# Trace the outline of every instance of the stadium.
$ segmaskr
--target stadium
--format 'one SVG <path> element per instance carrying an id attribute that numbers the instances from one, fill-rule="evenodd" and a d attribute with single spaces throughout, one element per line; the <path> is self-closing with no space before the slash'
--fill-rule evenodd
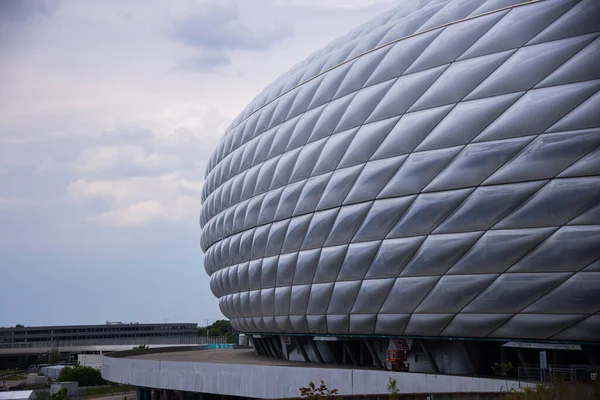
<path id="1" fill-rule="evenodd" d="M 482 375 L 490 372 L 490 366 L 540 364 L 539 351 L 554 365 L 598 364 L 600 331 L 600 3 L 595 0 L 462 0 L 440 1 L 407 1 L 309 56 L 262 91 L 229 126 L 207 166 L 200 219 L 205 268 L 222 312 L 237 330 L 247 334 L 258 354 L 289 360 L 345 364 L 421 372 Z"/>

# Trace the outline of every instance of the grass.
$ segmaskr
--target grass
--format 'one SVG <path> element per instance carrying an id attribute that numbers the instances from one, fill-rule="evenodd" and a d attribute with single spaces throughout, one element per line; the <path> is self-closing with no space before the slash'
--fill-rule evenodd
<path id="1" fill-rule="evenodd" d="M 16 375 L 11 375 L 3 376 L 0 380 L 4 381 L 19 380 L 25 380 L 27 376 L 19 374 L 14 374 Z"/>
<path id="2" fill-rule="evenodd" d="M 89 387 L 82 389 L 80 394 L 87 397 L 91 397 L 109 395 L 124 394 L 136 390 L 136 386 L 124 385 L 110 385 L 112 386 L 107 386 Z"/>

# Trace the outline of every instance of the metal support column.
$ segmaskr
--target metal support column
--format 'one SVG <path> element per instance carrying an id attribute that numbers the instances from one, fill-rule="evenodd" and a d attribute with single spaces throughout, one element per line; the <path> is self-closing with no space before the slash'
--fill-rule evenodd
<path id="1" fill-rule="evenodd" d="M 279 359 L 281 358 L 280 353 L 275 342 L 273 338 L 267 338 L 266 341 L 270 347 L 273 353 L 275 358 Z"/>
<path id="2" fill-rule="evenodd" d="M 360 362 L 359 362 L 361 366 L 365 364 L 364 357 L 363 343 L 362 340 L 359 340 L 359 356 Z"/>
<path id="3" fill-rule="evenodd" d="M 251 336 L 250 335 L 250 340 L 252 344 L 252 346 L 255 350 L 256 352 L 259 356 L 263 356 L 265 355 L 262 350 L 258 342 L 258 339 L 254 338 Z"/>
<path id="4" fill-rule="evenodd" d="M 371 355 L 372 358 L 378 368 L 383 369 L 384 369 L 384 367 L 379 357 L 374 349 L 370 340 L 365 338 L 364 341 L 367 348 L 367 349 Z"/>
<path id="5" fill-rule="evenodd" d="M 262 339 L 259 339 L 260 344 L 264 350 L 267 355 L 267 356 L 276 358 L 272 350 L 266 341 L 266 340 Z"/>
<path id="6" fill-rule="evenodd" d="M 298 347 L 305 361 L 306 362 L 310 362 L 310 357 L 309 359 L 308 355 L 301 342 L 302 341 L 297 338 L 298 337 L 292 336 L 292 339 Z"/>
<path id="7" fill-rule="evenodd" d="M 526 368 L 523 369 L 525 376 L 527 380 L 531 380 L 530 371 L 528 367 L 528 363 L 524 353 L 523 353 L 522 349 L 518 348 L 516 348 L 517 355 L 522 366 Z"/>
<path id="8" fill-rule="evenodd" d="M 466 359 L 470 369 L 472 375 L 476 375 L 477 373 L 476 366 L 468 347 L 466 342 L 462 341 L 460 341 L 460 346 L 464 356 Z"/>
<path id="9" fill-rule="evenodd" d="M 335 350 L 332 342 L 328 341 L 329 342 L 326 342 L 332 356 L 333 360 L 336 365 L 339 365 L 340 363 L 340 362 L 335 352 Z"/>
<path id="10" fill-rule="evenodd" d="M 257 351 L 261 355 L 266 356 L 270 356 L 270 355 L 266 350 L 260 338 L 252 338 L 254 344 Z"/>
<path id="11" fill-rule="evenodd" d="M 431 365 L 434 372 L 434 373 L 439 374 L 440 370 L 432 354 L 430 353 L 428 348 L 424 340 L 419 340 L 419 343 L 428 360 Z"/>
<path id="12" fill-rule="evenodd" d="M 344 342 L 343 340 L 343 346 L 345 350 L 349 356 L 352 362 L 355 366 L 357 366 L 359 365 L 350 347 L 345 340 Z"/>
<path id="13" fill-rule="evenodd" d="M 279 343 L 277 343 L 279 339 L 274 337 L 267 339 L 271 345 L 275 353 L 276 357 L 281 359 L 285 359 L 281 348 L 279 345 Z"/>
<path id="14" fill-rule="evenodd" d="M 317 346 L 314 342 L 314 339 L 310 337 L 309 338 L 309 342 L 316 356 L 320 363 L 324 363 L 324 360 Z"/>

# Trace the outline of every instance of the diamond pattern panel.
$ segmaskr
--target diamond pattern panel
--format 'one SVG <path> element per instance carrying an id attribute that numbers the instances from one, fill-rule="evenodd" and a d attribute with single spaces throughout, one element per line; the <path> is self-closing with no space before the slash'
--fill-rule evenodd
<path id="1" fill-rule="evenodd" d="M 200 218 L 205 269 L 221 309 L 239 331 L 253 332 L 513 338 L 600 341 L 600 251 L 600 68 L 600 8 L 596 0 L 559 0 L 521 3 L 517 0 L 450 0 L 417 7 L 402 5 L 309 56 L 262 91 L 230 125 L 207 165 Z"/>

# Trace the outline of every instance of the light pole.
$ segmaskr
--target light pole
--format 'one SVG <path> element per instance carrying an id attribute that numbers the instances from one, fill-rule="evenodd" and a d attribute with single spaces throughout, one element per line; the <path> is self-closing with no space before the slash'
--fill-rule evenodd
<path id="1" fill-rule="evenodd" d="M 205 319 L 206 325 L 206 332 L 207 342 L 208 344 L 209 330 L 209 319 Z"/>

